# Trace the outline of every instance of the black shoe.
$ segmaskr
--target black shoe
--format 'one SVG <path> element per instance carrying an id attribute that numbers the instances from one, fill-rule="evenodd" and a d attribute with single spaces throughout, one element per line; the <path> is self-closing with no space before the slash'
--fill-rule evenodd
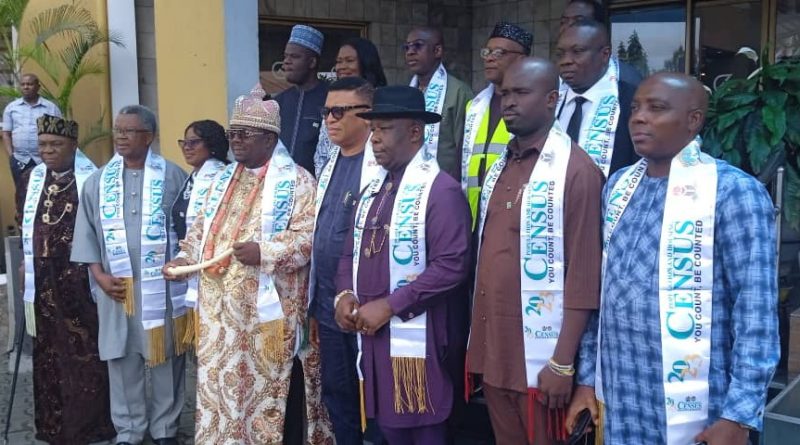
<path id="1" fill-rule="evenodd" d="M 161 438 L 159 439 L 154 439 L 153 441 L 155 445 L 179 445 L 179 443 L 176 438 Z"/>

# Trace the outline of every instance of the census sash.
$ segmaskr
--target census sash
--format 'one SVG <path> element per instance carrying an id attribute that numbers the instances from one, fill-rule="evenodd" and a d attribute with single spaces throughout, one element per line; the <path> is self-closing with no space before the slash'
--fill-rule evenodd
<path id="1" fill-rule="evenodd" d="M 200 213 L 202 208 L 205 203 L 212 186 L 217 175 L 226 168 L 226 163 L 214 158 L 208 158 L 194 177 L 192 190 L 188 204 L 185 218 L 187 231 L 190 229 L 195 219 Z M 185 292 L 185 299 L 184 303 L 187 308 L 195 308 L 197 300 L 197 285 L 198 275 L 193 275 L 184 282 L 182 287 Z"/>
<path id="2" fill-rule="evenodd" d="M 609 173 L 614 147 L 616 131 L 620 118 L 621 112 L 619 98 L 619 68 L 617 59 L 611 57 L 605 74 L 598 82 L 582 95 L 590 100 L 591 107 L 587 115 L 592 119 L 582 122 L 579 140 L 575 142 L 587 153 L 603 172 L 606 177 Z M 562 81 L 559 94 L 558 110 L 563 110 L 570 88 L 566 83 Z"/>
<path id="3" fill-rule="evenodd" d="M 468 168 L 473 149 L 483 117 L 489 108 L 494 91 L 494 85 L 490 83 L 487 87 L 478 94 L 472 101 L 466 113 L 464 131 L 464 139 L 462 144 L 461 175 L 461 181 L 462 191 L 466 193 L 468 181 Z"/>
<path id="4" fill-rule="evenodd" d="M 46 179 L 47 168 L 44 163 L 40 163 L 31 172 L 28 184 L 28 189 L 23 210 L 22 237 L 25 276 L 24 281 L 24 295 L 26 322 L 26 330 L 32 337 L 36 336 L 34 304 L 36 294 L 35 281 L 35 270 L 33 262 L 34 255 L 33 240 L 36 214 Z M 97 169 L 95 165 L 81 150 L 76 149 L 73 167 L 79 200 L 83 185 L 90 175 Z"/>
<path id="5" fill-rule="evenodd" d="M 263 185 L 261 217 L 261 237 L 250 241 L 257 242 L 270 241 L 275 235 L 287 229 L 296 200 L 297 180 L 297 167 L 282 142 L 278 141 L 269 164 Z M 259 322 L 264 323 L 282 319 L 284 315 L 278 294 L 271 276 L 260 270 L 257 298 L 257 306 Z M 200 250 L 203 251 L 212 224 L 227 189 L 231 184 L 233 174 L 239 164 L 234 162 L 226 167 L 215 180 L 209 195 L 205 209 L 203 237 Z"/>
<path id="6" fill-rule="evenodd" d="M 443 109 L 448 81 L 447 71 L 442 63 L 435 71 L 424 93 L 426 111 L 435 113 L 441 115 Z M 440 122 L 425 125 L 425 144 L 429 154 L 435 159 L 437 158 L 440 129 Z M 419 80 L 416 74 L 410 82 L 410 86 L 417 89 L 419 85 Z"/>
<path id="7" fill-rule="evenodd" d="M 423 146 L 408 165 L 399 186 L 392 213 L 389 236 L 389 247 L 390 293 L 412 282 L 426 269 L 426 223 L 427 204 L 434 181 L 439 171 L 438 163 Z M 425 369 L 427 312 L 405 321 L 394 315 L 390 321 L 390 353 L 395 381 L 395 412 L 425 413 L 428 409 Z M 356 212 L 353 257 L 353 291 L 358 299 L 357 285 L 363 235 L 370 208 L 389 172 L 382 168 L 362 196 Z M 361 357 L 361 338 L 359 333 L 358 374 L 363 383 L 363 376 L 360 365 Z M 424 391 L 415 391 L 414 385 L 421 386 Z"/>
<path id="8" fill-rule="evenodd" d="M 317 222 L 322 204 L 338 160 L 341 150 L 339 146 L 333 145 L 331 148 L 331 156 L 320 173 L 315 201 L 315 213 L 314 228 L 317 229 Z M 378 174 L 380 167 L 375 158 L 371 142 L 371 135 L 366 142 L 362 162 L 359 191 L 363 191 L 374 177 Z M 316 266 L 314 256 L 312 252 L 310 279 L 308 308 L 312 304 L 316 290 Z M 358 196 L 354 196 L 353 199 L 358 199 Z"/>
<path id="9" fill-rule="evenodd" d="M 687 145 L 671 162 L 659 249 L 659 293 L 663 383 L 664 387 L 668 445 L 686 445 L 694 442 L 694 437 L 704 429 L 708 417 L 711 338 L 715 214 L 717 183 L 717 169 L 715 159 L 700 151 L 702 141 L 698 137 Z M 622 175 L 610 193 L 605 217 L 604 242 L 606 252 L 616 226 L 646 171 L 647 160 L 642 159 Z M 598 335 L 596 375 L 602 376 L 600 354 L 602 337 Z M 602 378 L 596 382 L 597 397 L 603 403 L 602 382 Z"/>
<path id="10" fill-rule="evenodd" d="M 555 121 L 550 131 L 522 195 L 520 218 L 520 270 L 522 326 L 527 382 L 528 388 L 538 388 L 538 374 L 552 356 L 559 337 L 563 316 L 564 280 L 564 200 L 567 167 L 569 163 L 572 142 Z M 506 164 L 508 153 L 506 149 L 488 172 L 481 198 L 480 234 L 483 230 L 489 201 L 495 186 Z"/>

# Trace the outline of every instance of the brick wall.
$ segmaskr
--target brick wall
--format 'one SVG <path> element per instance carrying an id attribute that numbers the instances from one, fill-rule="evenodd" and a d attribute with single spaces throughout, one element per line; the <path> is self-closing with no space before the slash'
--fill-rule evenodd
<path id="1" fill-rule="evenodd" d="M 483 76 L 483 64 L 478 54 L 479 50 L 484 46 L 495 24 L 499 21 L 503 20 L 518 24 L 535 35 L 532 55 L 549 58 L 555 42 L 550 36 L 555 36 L 558 28 L 560 15 L 568 0 L 524 0 L 520 1 L 498 0 L 472 0 L 473 17 L 472 26 L 473 30 L 472 39 L 473 54 L 472 63 L 472 88 L 477 91 L 485 87 L 486 82 Z"/>
<path id="2" fill-rule="evenodd" d="M 269 17 L 297 18 L 298 22 L 310 19 L 335 19 L 368 23 L 368 37 L 379 49 L 389 83 L 406 83 L 410 77 L 405 66 L 400 46 L 411 28 L 420 25 L 429 25 L 441 27 L 445 38 L 445 59 L 448 70 L 471 85 L 477 91 L 485 86 L 482 70 L 482 62 L 478 53 L 485 43 L 495 23 L 501 20 L 517 23 L 534 33 L 533 55 L 549 58 L 554 42 L 551 38 L 557 30 L 560 14 L 567 0 L 260 0 L 259 14 Z"/>
<path id="3" fill-rule="evenodd" d="M 299 22 L 310 19 L 334 19 L 368 23 L 368 37 L 378 48 L 387 77 L 390 84 L 407 82 L 410 76 L 405 67 L 401 46 L 413 26 L 430 25 L 441 27 L 445 38 L 445 59 L 447 68 L 455 75 L 469 81 L 472 64 L 472 47 L 471 34 L 472 12 L 468 1 L 456 0 L 260 0 L 259 14 L 269 17 L 297 18 Z"/>

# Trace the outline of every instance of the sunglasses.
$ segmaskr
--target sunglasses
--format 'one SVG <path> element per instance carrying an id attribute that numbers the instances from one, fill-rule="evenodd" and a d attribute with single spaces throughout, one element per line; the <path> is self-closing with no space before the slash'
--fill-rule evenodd
<path id="1" fill-rule="evenodd" d="M 238 138 L 242 140 L 254 138 L 254 137 L 265 134 L 265 132 L 258 132 L 242 129 L 230 129 L 225 131 L 226 138 L 231 141 Z"/>
<path id="2" fill-rule="evenodd" d="M 370 106 L 365 104 L 359 105 L 336 106 L 330 107 L 322 107 L 320 112 L 322 119 L 326 119 L 329 113 L 332 115 L 334 119 L 338 120 L 343 118 L 344 114 L 349 111 L 355 109 L 361 109 L 370 108 Z"/>
<path id="3" fill-rule="evenodd" d="M 188 149 L 193 149 L 199 144 L 204 141 L 203 140 L 199 138 L 194 138 L 196 139 L 187 139 L 185 140 L 181 139 L 177 141 L 179 146 L 183 149 L 190 148 Z"/>
<path id="4" fill-rule="evenodd" d="M 425 42 L 423 41 L 416 41 L 409 43 L 405 43 L 401 46 L 404 52 L 408 52 L 413 49 L 414 52 L 418 52 L 425 46 Z"/>

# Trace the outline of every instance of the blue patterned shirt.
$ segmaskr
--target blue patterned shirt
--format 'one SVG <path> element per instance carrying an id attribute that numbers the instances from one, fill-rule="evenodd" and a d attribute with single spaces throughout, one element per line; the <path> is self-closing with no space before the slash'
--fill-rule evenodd
<path id="1" fill-rule="evenodd" d="M 761 429 L 767 389 L 779 359 L 775 238 L 773 205 L 764 187 L 752 177 L 722 161 L 718 161 L 718 185 L 715 222 L 713 300 L 711 337 L 710 392 L 708 426 L 721 418 Z M 668 179 L 645 176 L 616 227 L 609 246 L 601 306 L 603 316 L 601 357 L 606 408 L 605 444 L 666 443 L 666 415 L 662 368 L 661 339 L 658 291 L 658 259 L 662 220 Z M 594 386 L 597 339 L 597 319 L 595 315 L 582 340 L 579 355 L 578 384 Z M 604 192 L 604 204 L 608 194 L 625 169 L 610 177 Z"/>

